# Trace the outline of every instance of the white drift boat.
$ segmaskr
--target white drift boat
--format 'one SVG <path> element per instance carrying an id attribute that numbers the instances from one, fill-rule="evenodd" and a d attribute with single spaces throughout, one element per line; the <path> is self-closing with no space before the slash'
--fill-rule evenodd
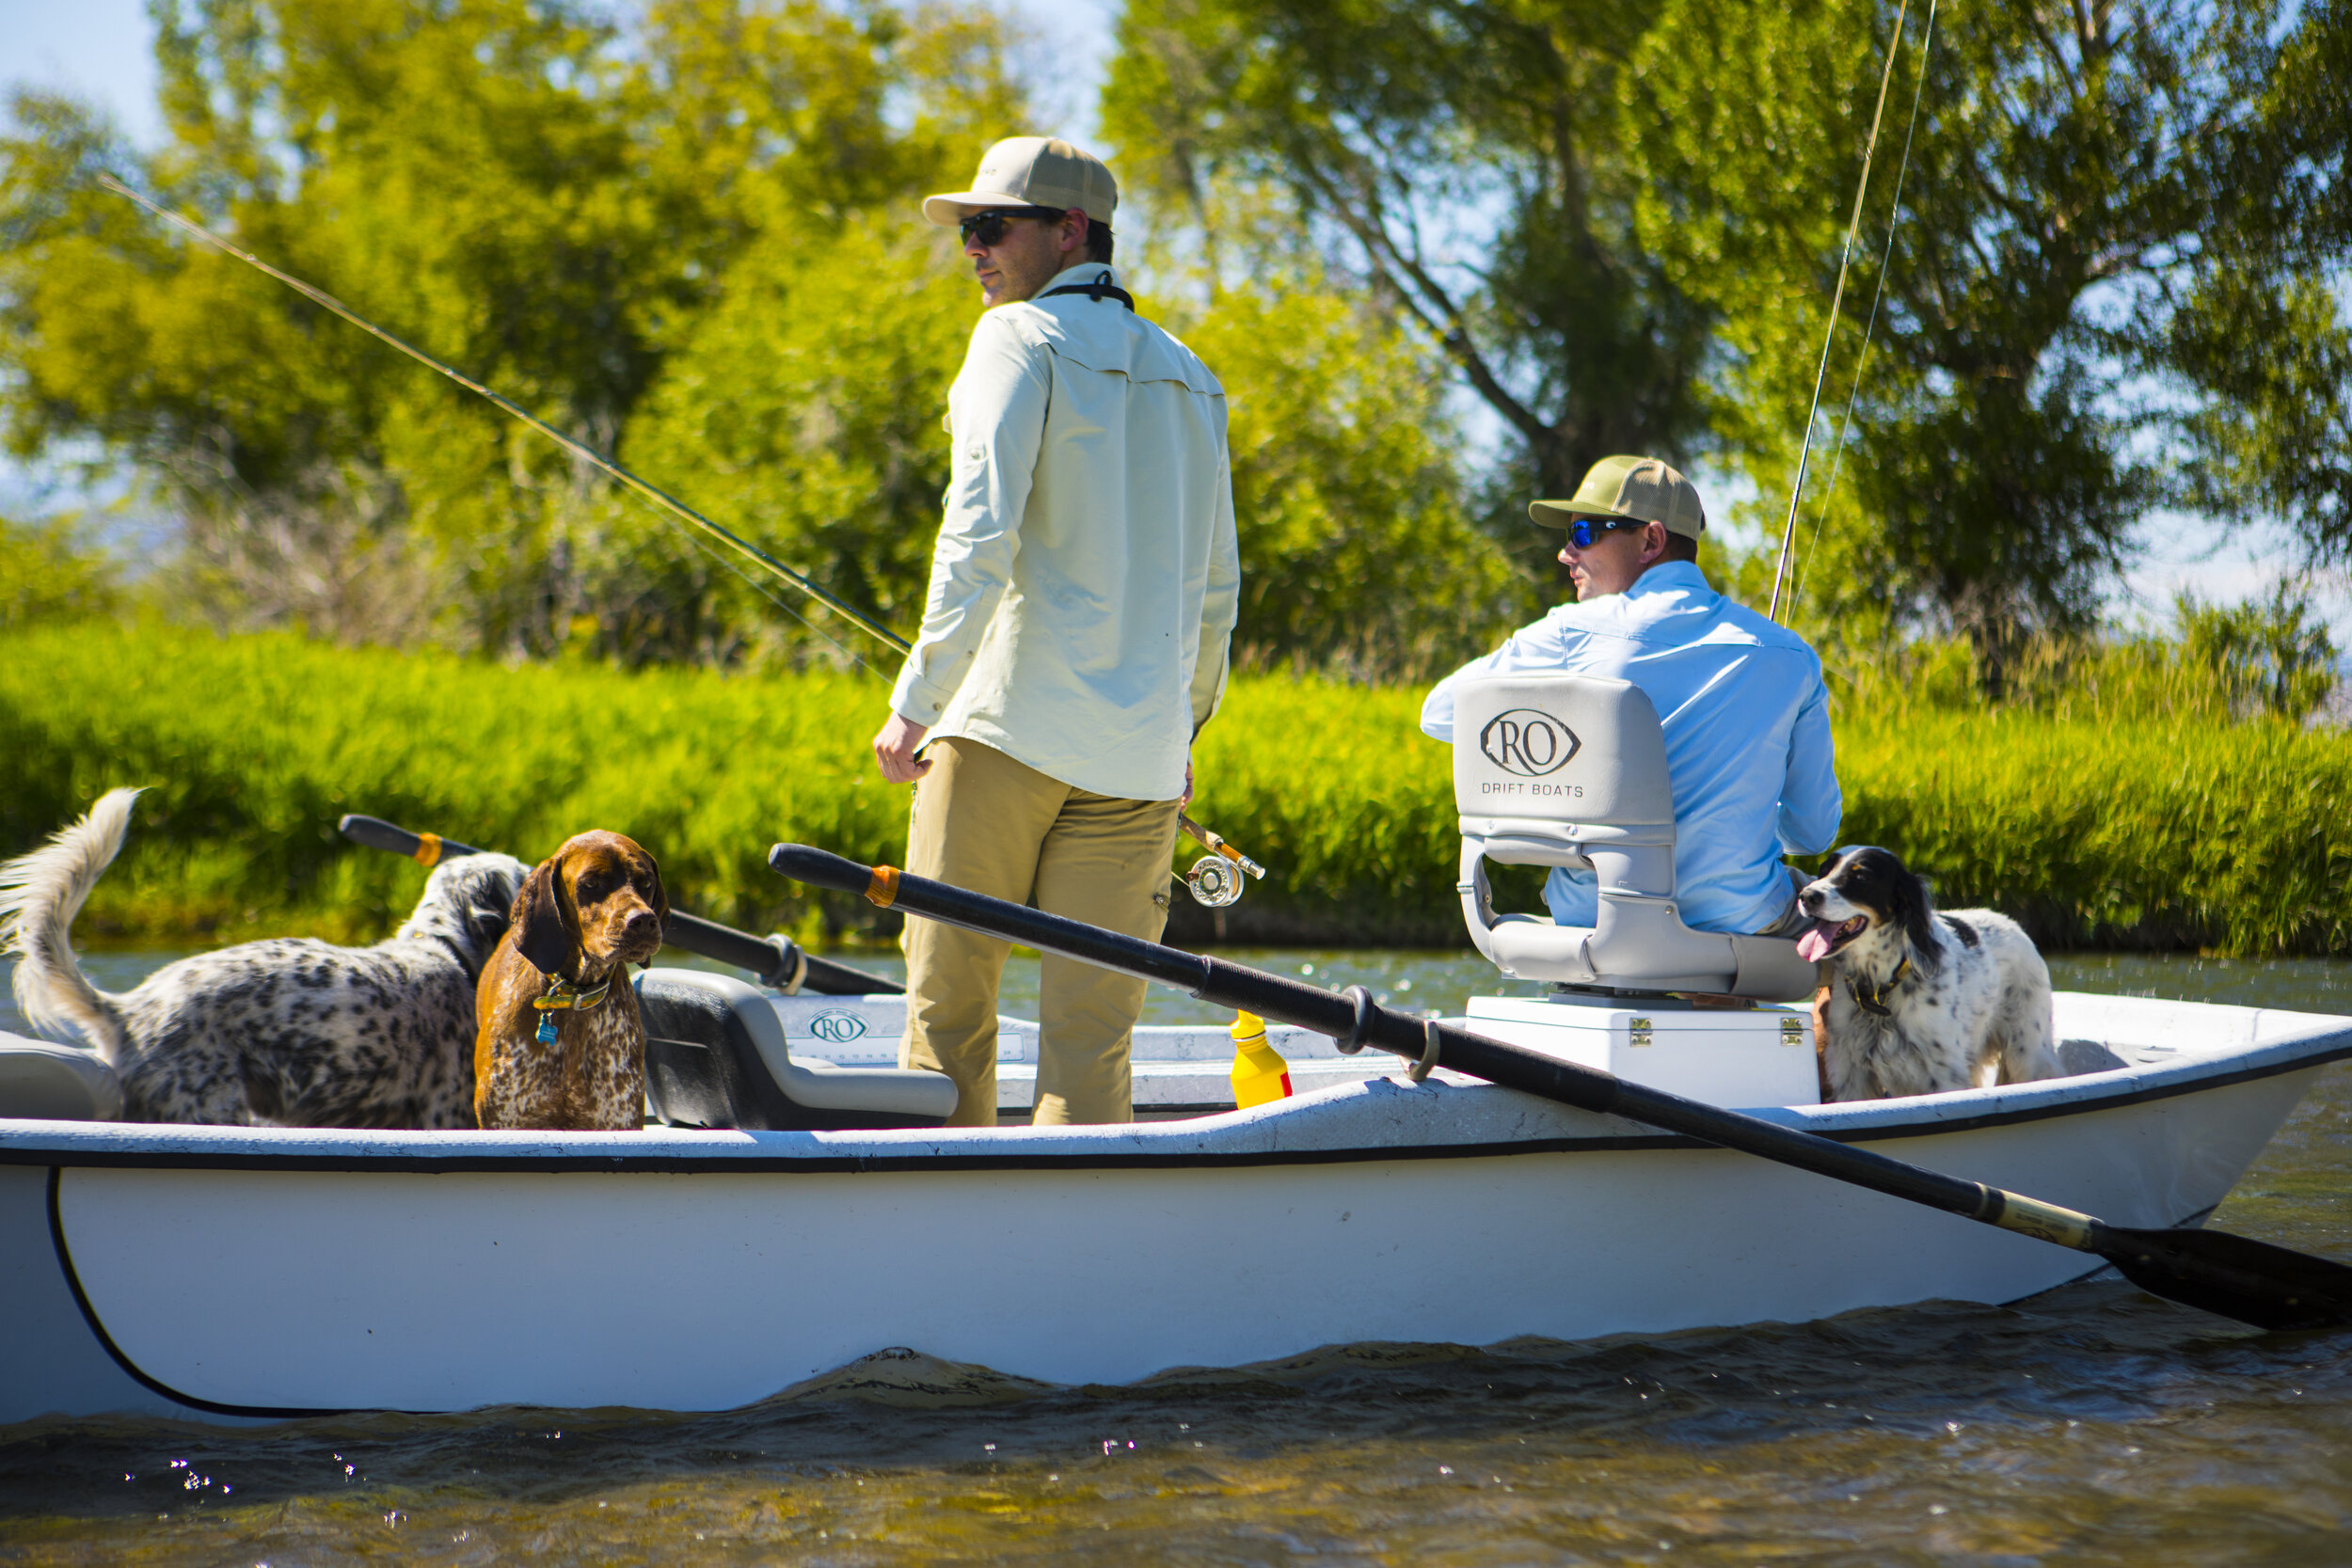
<path id="1" fill-rule="evenodd" d="M 1940 1297 L 2005 1303 L 2081 1276 L 2096 1259 L 1822 1179 L 1493 1086 L 1397 1076 L 1331 1085 L 1249 1111 L 1113 1128 L 569 1134 L 356 1132 L 0 1120 L 0 1419 L 103 1412 L 270 1417 L 354 1409 L 443 1411 L 502 1403 L 713 1410 L 752 1402 L 874 1351 L 899 1345 L 1043 1381 L 1124 1382 L 1179 1366 L 1236 1366 L 1338 1342 L 1577 1338 L 1820 1316 Z M 1899 1101 L 1766 1110 L 1764 1116 L 2139 1227 L 2193 1223 L 2217 1204 L 2327 1063 L 2352 1053 L 2352 1021 L 2265 1010 L 2066 994 L 2058 1014 L 2077 1060 L 2104 1050 L 2118 1065 L 2066 1080 Z"/>
<path id="2" fill-rule="evenodd" d="M 941 1129 L 954 1092 L 940 1077 L 884 1067 L 903 998 L 774 997 L 714 974 L 656 970 L 643 977 L 655 1111 L 676 1124 L 621 1133 L 332 1132 L 109 1123 L 104 1069 L 72 1048 L 0 1041 L 0 1419 L 116 1412 L 260 1419 L 353 1410 L 453 1411 L 495 1404 L 717 1410 L 747 1404 L 893 1346 L 1048 1382 L 1127 1382 L 1181 1366 L 1241 1366 L 1339 1342 L 1574 1338 L 1818 1317 L 1938 1298 L 2009 1303 L 2098 1270 L 2096 1258 L 1809 1172 L 1446 1071 L 1395 1071 L 1395 1055 L 1343 1056 L 1327 1038 L 1277 1030 L 1299 1093 L 1249 1110 L 1232 1110 L 1219 1030 L 1138 1030 L 1137 1124 L 1079 1129 Z M 1799 994 L 1812 974 L 1749 939 L 1708 938 L 1671 920 L 1671 811 L 1651 784 L 1643 823 L 1586 793 L 1576 839 L 1530 817 L 1466 816 L 1465 896 L 1478 944 L 1510 974 L 1562 983 L 1549 998 L 1473 998 L 1461 1023 L 1554 1071 L 1562 1059 L 2135 1228 L 2196 1225 L 2220 1202 L 2327 1064 L 2352 1054 L 2352 1020 L 2230 1006 L 2059 994 L 2055 1011 L 2068 1078 L 1909 1099 L 1821 1106 Z M 1478 861 L 1576 853 L 1617 865 L 1592 931 L 1492 916 Z M 1004 1031 L 1006 1108 L 1025 1105 L 1035 1031 Z M 1675 989 L 1743 993 L 1773 1005 L 1722 1011 L 1655 994 Z M 1623 752 L 1606 719 L 1567 706 L 1592 753 Z M 1477 764 L 1457 759 L 1457 800 L 1480 800 Z M 1427 1028 L 1426 1063 L 1471 1038 Z M 1264 975 L 1331 1008 L 1342 999 Z"/>

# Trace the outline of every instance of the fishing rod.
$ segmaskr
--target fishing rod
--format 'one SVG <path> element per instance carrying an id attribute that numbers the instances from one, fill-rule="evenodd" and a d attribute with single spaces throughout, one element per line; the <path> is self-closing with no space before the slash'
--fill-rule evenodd
<path id="1" fill-rule="evenodd" d="M 1809 459 L 1810 444 L 1827 372 L 1839 311 L 1861 218 L 1895 62 L 1899 48 L 1908 0 L 1902 0 L 1892 33 L 1833 299 L 1788 514 L 1776 563 L 1767 619 L 1778 620 L 1784 578 L 1788 571 Z"/>
<path id="2" fill-rule="evenodd" d="M 611 457 L 557 429 L 490 388 L 379 327 L 325 292 L 273 266 L 187 218 L 162 206 L 105 171 L 96 176 L 100 184 L 229 256 L 248 264 L 405 355 L 492 403 L 636 494 L 721 541 L 752 561 L 787 580 L 899 653 L 911 652 L 909 641 L 803 575 L 626 469 Z"/>
<path id="3" fill-rule="evenodd" d="M 762 938 L 672 908 L 663 925 L 664 944 L 749 971 L 761 982 L 788 994 L 871 995 L 903 993 L 899 983 L 807 953 L 782 933 Z M 432 832 L 412 832 L 378 817 L 347 813 L 338 823 L 339 833 L 355 844 L 404 856 L 429 869 L 452 859 L 485 852 L 479 848 Z"/>

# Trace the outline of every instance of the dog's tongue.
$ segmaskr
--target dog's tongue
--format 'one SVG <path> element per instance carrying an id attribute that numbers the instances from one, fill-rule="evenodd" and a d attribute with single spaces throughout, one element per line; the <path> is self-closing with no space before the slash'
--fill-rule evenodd
<path id="1" fill-rule="evenodd" d="M 1831 941 L 1837 928 L 1834 923 L 1824 921 L 1817 923 L 1797 940 L 1797 950 L 1802 959 L 1817 962 L 1828 957 L 1831 951 Z"/>

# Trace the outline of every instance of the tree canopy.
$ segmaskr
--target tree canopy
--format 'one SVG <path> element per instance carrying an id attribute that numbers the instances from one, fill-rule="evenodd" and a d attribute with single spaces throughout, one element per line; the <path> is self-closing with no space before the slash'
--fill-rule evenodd
<path id="1" fill-rule="evenodd" d="M 1253 220 L 1351 270 L 1389 300 L 1513 435 L 1495 494 L 1557 493 L 1611 451 L 1701 458 L 1753 482 L 1774 533 L 1792 476 L 1883 59 L 1899 49 L 1888 113 L 1816 438 L 1834 441 L 1867 326 L 1872 341 L 1848 450 L 1818 466 L 1808 490 L 1805 607 L 1820 625 L 1954 628 L 1991 653 L 2025 631 L 2080 628 L 2149 509 L 2165 503 L 2295 521 L 2320 555 L 2345 555 L 2351 361 L 2338 291 L 2348 243 L 2344 8 L 2282 0 L 2015 0 L 1980 8 L 1856 0 L 1462 0 L 1433 6 L 1387 0 L 1135 0 L 1105 95 L 1105 117 L 1157 201 L 1213 230 Z"/>
<path id="2" fill-rule="evenodd" d="M 1992 670 L 2021 635 L 2082 627 L 2153 507 L 2286 523 L 2315 561 L 2352 561 L 2352 341 L 2342 284 L 2352 245 L 2352 0 L 2008 0 L 1985 9 L 1911 0 L 1131 0 L 1100 109 L 1129 201 L 1118 229 L 1151 310 L 1200 348 L 1231 394 L 1248 661 L 1375 676 L 1427 673 L 1472 650 L 1555 580 L 1522 503 L 1629 450 L 1705 465 L 1775 531 L 1800 442 L 1881 71 L 1893 52 L 1886 123 L 1836 333 L 1800 538 L 1802 619 L 1851 640 L 1930 628 L 1966 635 Z M 988 140 L 1034 126 L 1009 24 L 973 0 L 652 0 L 622 24 L 581 0 L 154 1 L 167 143 L 138 157 L 73 101 L 20 90 L 0 150 L 0 431 L 11 448 L 132 472 L 183 521 L 172 592 L 222 622 L 532 656 L 584 650 L 628 662 L 868 657 L 825 612 L 752 581 L 521 426 L 229 258 L 183 241 L 91 182 L 112 167 L 650 477 L 903 629 L 915 616 L 947 464 L 938 416 L 977 305 L 954 247 L 913 217 L 917 194 L 960 183 Z M 1469 467 L 1466 408 L 1504 441 L 1489 472 Z M 1716 546 L 1708 567 L 1752 589 L 1757 569 Z"/>
<path id="3" fill-rule="evenodd" d="M 875 651 L 792 591 L 755 581 L 524 427 L 233 260 L 177 237 L 91 182 L 110 167 L 717 516 L 846 598 L 910 629 L 919 611 L 948 463 L 940 416 L 978 303 L 957 248 L 914 217 L 918 194 L 961 183 L 987 142 L 1030 126 L 1007 25 L 986 8 L 817 0 L 654 0 L 628 29 L 571 0 L 358 0 L 326 8 L 268 0 L 154 0 L 168 145 L 140 159 L 72 101 L 20 91 L 0 156 L 0 417 L 16 452 L 84 451 L 134 470 L 184 520 L 174 589 L 228 624 L 294 624 L 349 640 L 437 641 L 516 655 L 584 648 L 619 659 L 868 658 Z M 1244 639 L 1258 659 L 1391 673 L 1466 653 L 1511 598 L 1493 549 L 1461 526 L 1432 377 L 1379 315 L 1333 292 L 1230 328 L 1174 300 L 1172 324 L 1219 343 L 1243 463 L 1245 557 L 1259 585 Z M 1404 588 L 1425 588 L 1457 611 L 1443 628 L 1422 626 Z"/>

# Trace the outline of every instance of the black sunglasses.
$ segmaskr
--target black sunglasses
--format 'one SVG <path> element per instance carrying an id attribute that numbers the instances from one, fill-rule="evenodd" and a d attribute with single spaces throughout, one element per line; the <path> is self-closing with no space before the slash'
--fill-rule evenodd
<path id="1" fill-rule="evenodd" d="M 1648 526 L 1647 520 L 1629 517 L 1595 518 L 1580 515 L 1568 530 L 1570 542 L 1580 550 L 1591 548 L 1597 533 L 1644 529 Z"/>
<path id="2" fill-rule="evenodd" d="M 1002 242 L 1012 221 L 1021 217 L 1057 222 L 1066 215 L 1065 210 L 1038 206 L 991 210 L 965 215 L 959 225 L 961 237 L 966 245 L 977 239 L 984 247 L 993 247 Z"/>

